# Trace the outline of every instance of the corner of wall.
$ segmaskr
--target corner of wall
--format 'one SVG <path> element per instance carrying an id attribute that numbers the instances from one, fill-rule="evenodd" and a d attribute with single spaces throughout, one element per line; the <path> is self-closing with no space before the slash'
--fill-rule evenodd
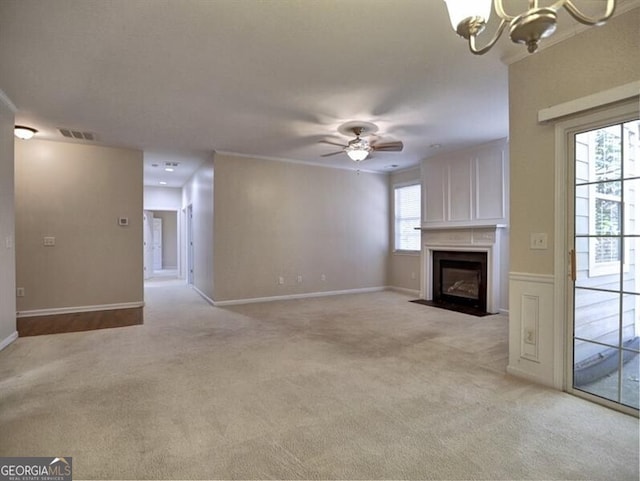
<path id="1" fill-rule="evenodd" d="M 14 117 L 15 107 L 8 97 L 0 89 L 0 350 L 17 338 L 16 325 L 15 237 L 14 156 Z"/>

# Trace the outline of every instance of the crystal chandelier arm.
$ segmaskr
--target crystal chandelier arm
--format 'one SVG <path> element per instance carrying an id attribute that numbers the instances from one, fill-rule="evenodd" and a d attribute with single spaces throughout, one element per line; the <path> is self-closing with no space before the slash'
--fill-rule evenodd
<path id="1" fill-rule="evenodd" d="M 563 6 L 573 18 L 577 20 L 577 21 L 586 25 L 594 25 L 602 23 L 607 21 L 611 17 L 614 12 L 615 8 L 615 0 L 607 0 L 606 10 L 603 17 L 594 19 L 590 17 L 583 15 L 573 3 L 572 0 L 566 0 Z"/>
<path id="2" fill-rule="evenodd" d="M 499 38 L 506 27 L 510 23 L 506 20 L 502 19 L 498 28 L 494 36 L 484 48 L 478 49 L 476 46 L 476 40 L 477 34 L 470 35 L 468 40 L 469 44 L 470 51 L 474 54 L 481 55 L 489 51 Z"/>

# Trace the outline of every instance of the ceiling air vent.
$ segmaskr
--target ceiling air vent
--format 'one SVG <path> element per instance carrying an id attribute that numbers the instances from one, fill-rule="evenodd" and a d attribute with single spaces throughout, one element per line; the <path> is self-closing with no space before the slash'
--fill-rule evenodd
<path id="1" fill-rule="evenodd" d="M 165 167 L 175 167 L 179 166 L 179 163 L 177 162 L 165 162 Z"/>
<path id="2" fill-rule="evenodd" d="M 88 132 L 84 132 L 75 130 L 60 128 L 59 130 L 62 135 L 67 138 L 79 140 L 95 141 L 96 137 L 94 133 Z"/>

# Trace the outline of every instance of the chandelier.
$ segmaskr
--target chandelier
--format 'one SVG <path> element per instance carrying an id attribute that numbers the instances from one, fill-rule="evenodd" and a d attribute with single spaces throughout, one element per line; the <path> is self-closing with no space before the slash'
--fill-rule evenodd
<path id="1" fill-rule="evenodd" d="M 508 28 L 510 37 L 513 42 L 526 45 L 529 53 L 535 52 L 541 39 L 550 36 L 556 30 L 557 12 L 563 7 L 574 19 L 583 24 L 592 26 L 605 23 L 612 15 L 615 9 L 616 0 L 606 0 L 606 8 L 603 16 L 599 18 L 591 18 L 580 12 L 572 0 L 557 0 L 547 7 L 539 7 L 539 0 L 528 0 L 529 7 L 526 12 L 513 16 L 506 13 L 502 0 L 493 0 L 494 10 L 501 20 L 496 32 L 486 46 L 478 48 L 476 44 L 477 37 L 484 29 L 491 13 L 491 6 L 492 0 L 444 0 L 447 6 L 451 22 L 454 29 L 458 34 L 468 40 L 471 52 L 480 55 L 488 52 L 500 37 L 504 30 Z"/>

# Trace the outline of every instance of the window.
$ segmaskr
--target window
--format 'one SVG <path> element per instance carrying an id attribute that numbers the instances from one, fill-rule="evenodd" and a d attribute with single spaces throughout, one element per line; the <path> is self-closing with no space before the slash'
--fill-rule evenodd
<path id="1" fill-rule="evenodd" d="M 629 221 L 633 221 L 636 202 L 635 197 L 635 152 L 638 146 L 635 137 L 638 126 L 638 122 L 624 122 L 580 133 L 575 136 L 576 174 L 576 196 L 577 222 L 585 227 L 578 227 L 579 234 L 588 234 L 582 238 L 588 242 L 589 266 L 589 276 L 618 275 L 620 267 L 628 271 L 629 249 L 630 245 L 629 238 L 623 243 L 623 231 L 629 228 Z"/>
<path id="2" fill-rule="evenodd" d="M 421 188 L 420 184 L 411 184 L 413 185 L 398 186 L 394 188 L 395 221 L 394 224 L 394 249 L 397 251 L 420 251 L 420 231 L 415 229 L 420 227 L 421 217 Z"/>

